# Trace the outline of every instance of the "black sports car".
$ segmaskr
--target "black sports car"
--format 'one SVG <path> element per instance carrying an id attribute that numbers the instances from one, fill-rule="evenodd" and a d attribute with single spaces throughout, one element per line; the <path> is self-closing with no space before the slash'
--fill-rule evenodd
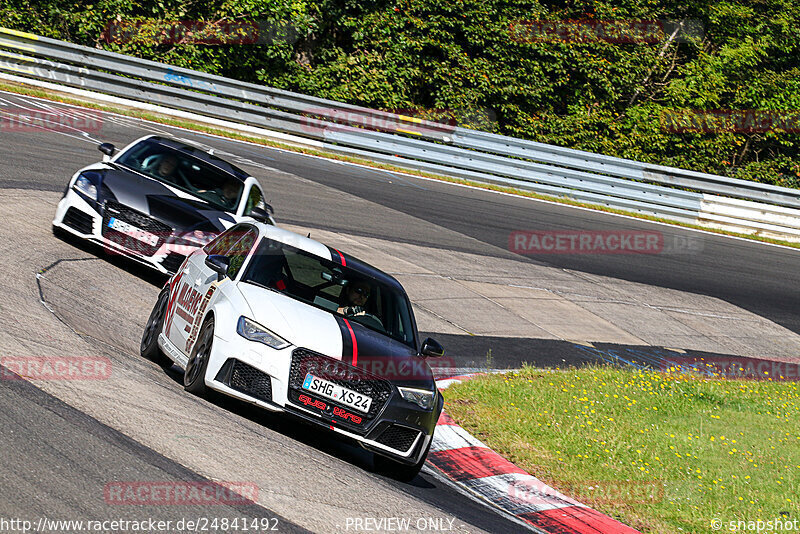
<path id="1" fill-rule="evenodd" d="M 54 229 L 100 244 L 110 250 L 130 257 L 163 273 L 174 273 L 189 253 L 207 243 L 223 231 L 238 222 L 256 219 L 273 225 L 272 208 L 264 202 L 264 194 L 257 180 L 242 170 L 210 153 L 168 138 L 151 135 L 138 139 L 120 151 L 108 143 L 100 144 L 99 149 L 104 155 L 103 160 L 78 171 L 71 179 L 58 206 L 53 223 Z"/>

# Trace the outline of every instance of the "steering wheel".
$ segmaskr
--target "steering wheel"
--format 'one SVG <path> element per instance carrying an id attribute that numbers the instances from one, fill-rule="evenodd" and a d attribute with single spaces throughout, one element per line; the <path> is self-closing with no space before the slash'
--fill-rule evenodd
<path id="1" fill-rule="evenodd" d="M 385 332 L 385 328 L 382 322 L 378 317 L 374 315 L 369 313 L 363 312 L 364 313 L 348 316 L 357 322 L 358 322 L 367 326 L 378 329 Z"/>

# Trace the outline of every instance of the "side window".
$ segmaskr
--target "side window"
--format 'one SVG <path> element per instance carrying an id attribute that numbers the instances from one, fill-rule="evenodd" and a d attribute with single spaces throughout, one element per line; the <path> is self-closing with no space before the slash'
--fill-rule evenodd
<path id="1" fill-rule="evenodd" d="M 257 185 L 253 184 L 248 195 L 246 206 L 244 212 L 245 215 L 249 215 L 254 207 L 259 207 L 263 209 L 265 206 L 262 192 Z"/>
<path id="2" fill-rule="evenodd" d="M 228 252 L 236 242 L 242 236 L 242 232 L 246 231 L 247 227 L 242 227 L 236 226 L 219 235 L 219 236 L 203 247 L 204 252 L 208 255 L 227 255 Z"/>
<path id="3" fill-rule="evenodd" d="M 247 256 L 253 247 L 257 238 L 258 234 L 256 230 L 252 228 L 243 234 L 236 232 L 241 237 L 226 254 L 230 258 L 230 263 L 227 275 L 232 279 L 236 277 L 244 262 Z"/>

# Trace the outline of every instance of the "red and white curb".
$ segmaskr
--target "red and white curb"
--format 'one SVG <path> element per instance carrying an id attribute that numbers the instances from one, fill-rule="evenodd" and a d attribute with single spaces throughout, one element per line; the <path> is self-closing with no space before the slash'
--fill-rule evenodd
<path id="1" fill-rule="evenodd" d="M 428 462 L 450 480 L 539 531 L 554 534 L 640 534 L 636 530 L 624 524 L 558 492 L 493 451 L 454 422 L 446 413 L 442 413 L 435 431 Z M 436 381 L 440 390 L 476 375 L 464 375 Z"/>

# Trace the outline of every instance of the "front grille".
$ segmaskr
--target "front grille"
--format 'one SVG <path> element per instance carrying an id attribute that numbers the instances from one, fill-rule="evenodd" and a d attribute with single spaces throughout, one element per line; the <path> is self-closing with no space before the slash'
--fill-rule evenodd
<path id="1" fill-rule="evenodd" d="M 386 429 L 375 441 L 382 444 L 399 451 L 404 452 L 408 451 L 413 444 L 419 434 L 418 430 L 393 424 Z"/>
<path id="2" fill-rule="evenodd" d="M 127 249 L 141 254 L 145 256 L 152 256 L 162 245 L 167 237 L 172 234 L 172 228 L 148 216 L 117 202 L 109 201 L 105 204 L 103 219 L 102 236 L 122 246 Z M 109 228 L 108 223 L 112 217 L 116 218 L 143 231 L 157 236 L 157 242 L 153 245 L 128 234 Z"/>
<path id="3" fill-rule="evenodd" d="M 233 360 L 230 377 L 227 381 L 227 385 L 231 388 L 259 399 L 268 402 L 272 402 L 272 395 L 271 380 L 270 376 L 249 365 L 237 360 Z"/>
<path id="4" fill-rule="evenodd" d="M 370 397 L 372 402 L 369 412 L 365 414 L 358 413 L 369 421 L 374 418 L 383 408 L 390 398 L 392 391 L 392 387 L 390 383 L 359 368 L 321 354 L 302 348 L 293 350 L 289 382 L 289 389 L 308 395 L 312 394 L 302 389 L 303 382 L 308 373 Z M 324 399 L 326 403 L 338 405 L 335 401 Z M 352 409 L 344 405 L 339 405 L 350 412 Z"/>
<path id="5" fill-rule="evenodd" d="M 179 269 L 186 257 L 184 255 L 173 252 L 169 252 L 166 257 L 162 260 L 161 265 L 170 273 L 175 273 Z"/>
<path id="6" fill-rule="evenodd" d="M 63 224 L 72 228 L 84 234 L 91 234 L 93 229 L 93 218 L 92 216 L 81 211 L 74 207 L 70 207 L 65 214 L 63 218 Z"/>

